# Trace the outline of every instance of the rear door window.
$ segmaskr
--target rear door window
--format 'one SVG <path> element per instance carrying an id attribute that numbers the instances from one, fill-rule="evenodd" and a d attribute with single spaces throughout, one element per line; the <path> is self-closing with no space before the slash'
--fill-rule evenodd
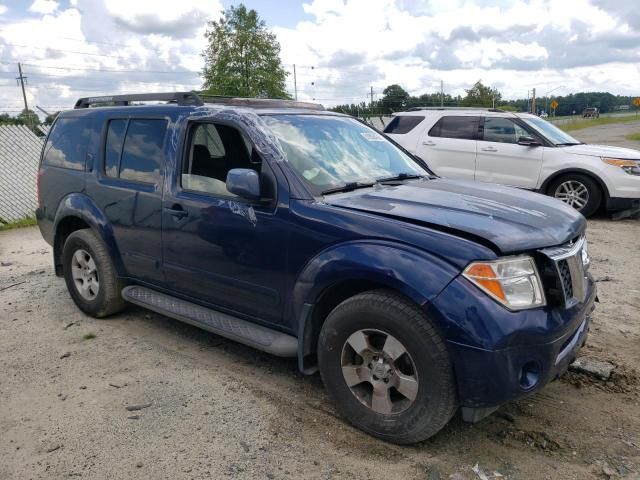
<path id="1" fill-rule="evenodd" d="M 411 131 L 419 124 L 424 120 L 425 116 L 405 116 L 399 115 L 394 117 L 388 125 L 384 128 L 384 133 L 393 134 L 405 134 Z"/>
<path id="2" fill-rule="evenodd" d="M 105 172 L 106 176 L 132 181 L 146 183 L 155 183 L 159 180 L 161 167 L 164 159 L 164 143 L 167 121 L 162 119 L 114 119 L 109 122 L 105 144 Z"/>
<path id="3" fill-rule="evenodd" d="M 477 140 L 478 136 L 478 130 L 480 117 L 476 116 L 443 116 L 430 130 L 428 134 L 431 137 L 435 137 L 472 140 Z"/>
<path id="4" fill-rule="evenodd" d="M 92 128 L 92 124 L 84 118 L 61 118 L 56 121 L 47 141 L 44 151 L 43 160 L 43 164 L 71 169 L 80 170 L 84 170 L 88 141 L 91 135 Z"/>

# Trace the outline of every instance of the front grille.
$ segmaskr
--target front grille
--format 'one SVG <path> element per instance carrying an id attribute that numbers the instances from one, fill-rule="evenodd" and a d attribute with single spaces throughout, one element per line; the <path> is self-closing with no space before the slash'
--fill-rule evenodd
<path id="1" fill-rule="evenodd" d="M 545 249 L 540 251 L 544 256 L 547 267 L 544 271 L 545 272 L 547 288 L 552 298 L 556 298 L 566 309 L 578 303 L 584 301 L 586 294 L 586 289 L 587 283 L 585 265 L 583 264 L 582 251 L 586 241 L 584 237 L 579 238 L 562 246 Z"/>
<path id="2" fill-rule="evenodd" d="M 560 279 L 561 285 L 566 298 L 573 298 L 573 289 L 570 269 L 567 260 L 561 260 L 557 262 L 557 268 Z"/>

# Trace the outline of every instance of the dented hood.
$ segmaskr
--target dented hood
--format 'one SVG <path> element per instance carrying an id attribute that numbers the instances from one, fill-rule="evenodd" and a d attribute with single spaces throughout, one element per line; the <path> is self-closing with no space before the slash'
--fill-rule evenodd
<path id="1" fill-rule="evenodd" d="M 507 254 L 562 244 L 583 233 L 586 227 L 586 221 L 582 215 L 558 200 L 528 191 L 491 184 L 438 178 L 410 181 L 397 185 L 377 185 L 369 189 L 325 196 L 325 202 L 333 206 L 368 212 L 420 224 L 442 230 L 465 233 L 490 243 L 502 253 Z"/>

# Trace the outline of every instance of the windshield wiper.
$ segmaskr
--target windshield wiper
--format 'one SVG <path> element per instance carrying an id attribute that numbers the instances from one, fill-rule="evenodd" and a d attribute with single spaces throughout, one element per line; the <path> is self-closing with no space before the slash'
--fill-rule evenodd
<path id="1" fill-rule="evenodd" d="M 555 145 L 557 146 L 572 146 L 585 144 L 582 142 L 567 142 L 565 143 L 559 143 Z"/>
<path id="2" fill-rule="evenodd" d="M 391 177 L 385 177 L 376 179 L 376 182 L 379 183 L 401 180 L 422 178 L 425 176 L 419 174 L 407 173 L 403 172 Z"/>
<path id="3" fill-rule="evenodd" d="M 325 190 L 320 193 L 323 195 L 325 195 L 334 193 L 347 192 L 362 188 L 368 188 L 374 186 L 376 182 L 349 182 L 345 184 L 345 185 Z"/>

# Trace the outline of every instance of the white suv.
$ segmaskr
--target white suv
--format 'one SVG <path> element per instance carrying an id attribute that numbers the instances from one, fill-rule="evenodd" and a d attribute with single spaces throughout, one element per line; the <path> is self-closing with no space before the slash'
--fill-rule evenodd
<path id="1" fill-rule="evenodd" d="M 442 176 L 503 184 L 533 190 L 553 196 L 569 204 L 587 217 L 603 206 L 609 211 L 640 208 L 640 151 L 617 147 L 584 144 L 543 119 L 531 114 L 506 112 L 496 109 L 442 108 L 428 107 L 397 113 L 383 132 L 409 151 L 424 160 L 435 173 Z"/>

